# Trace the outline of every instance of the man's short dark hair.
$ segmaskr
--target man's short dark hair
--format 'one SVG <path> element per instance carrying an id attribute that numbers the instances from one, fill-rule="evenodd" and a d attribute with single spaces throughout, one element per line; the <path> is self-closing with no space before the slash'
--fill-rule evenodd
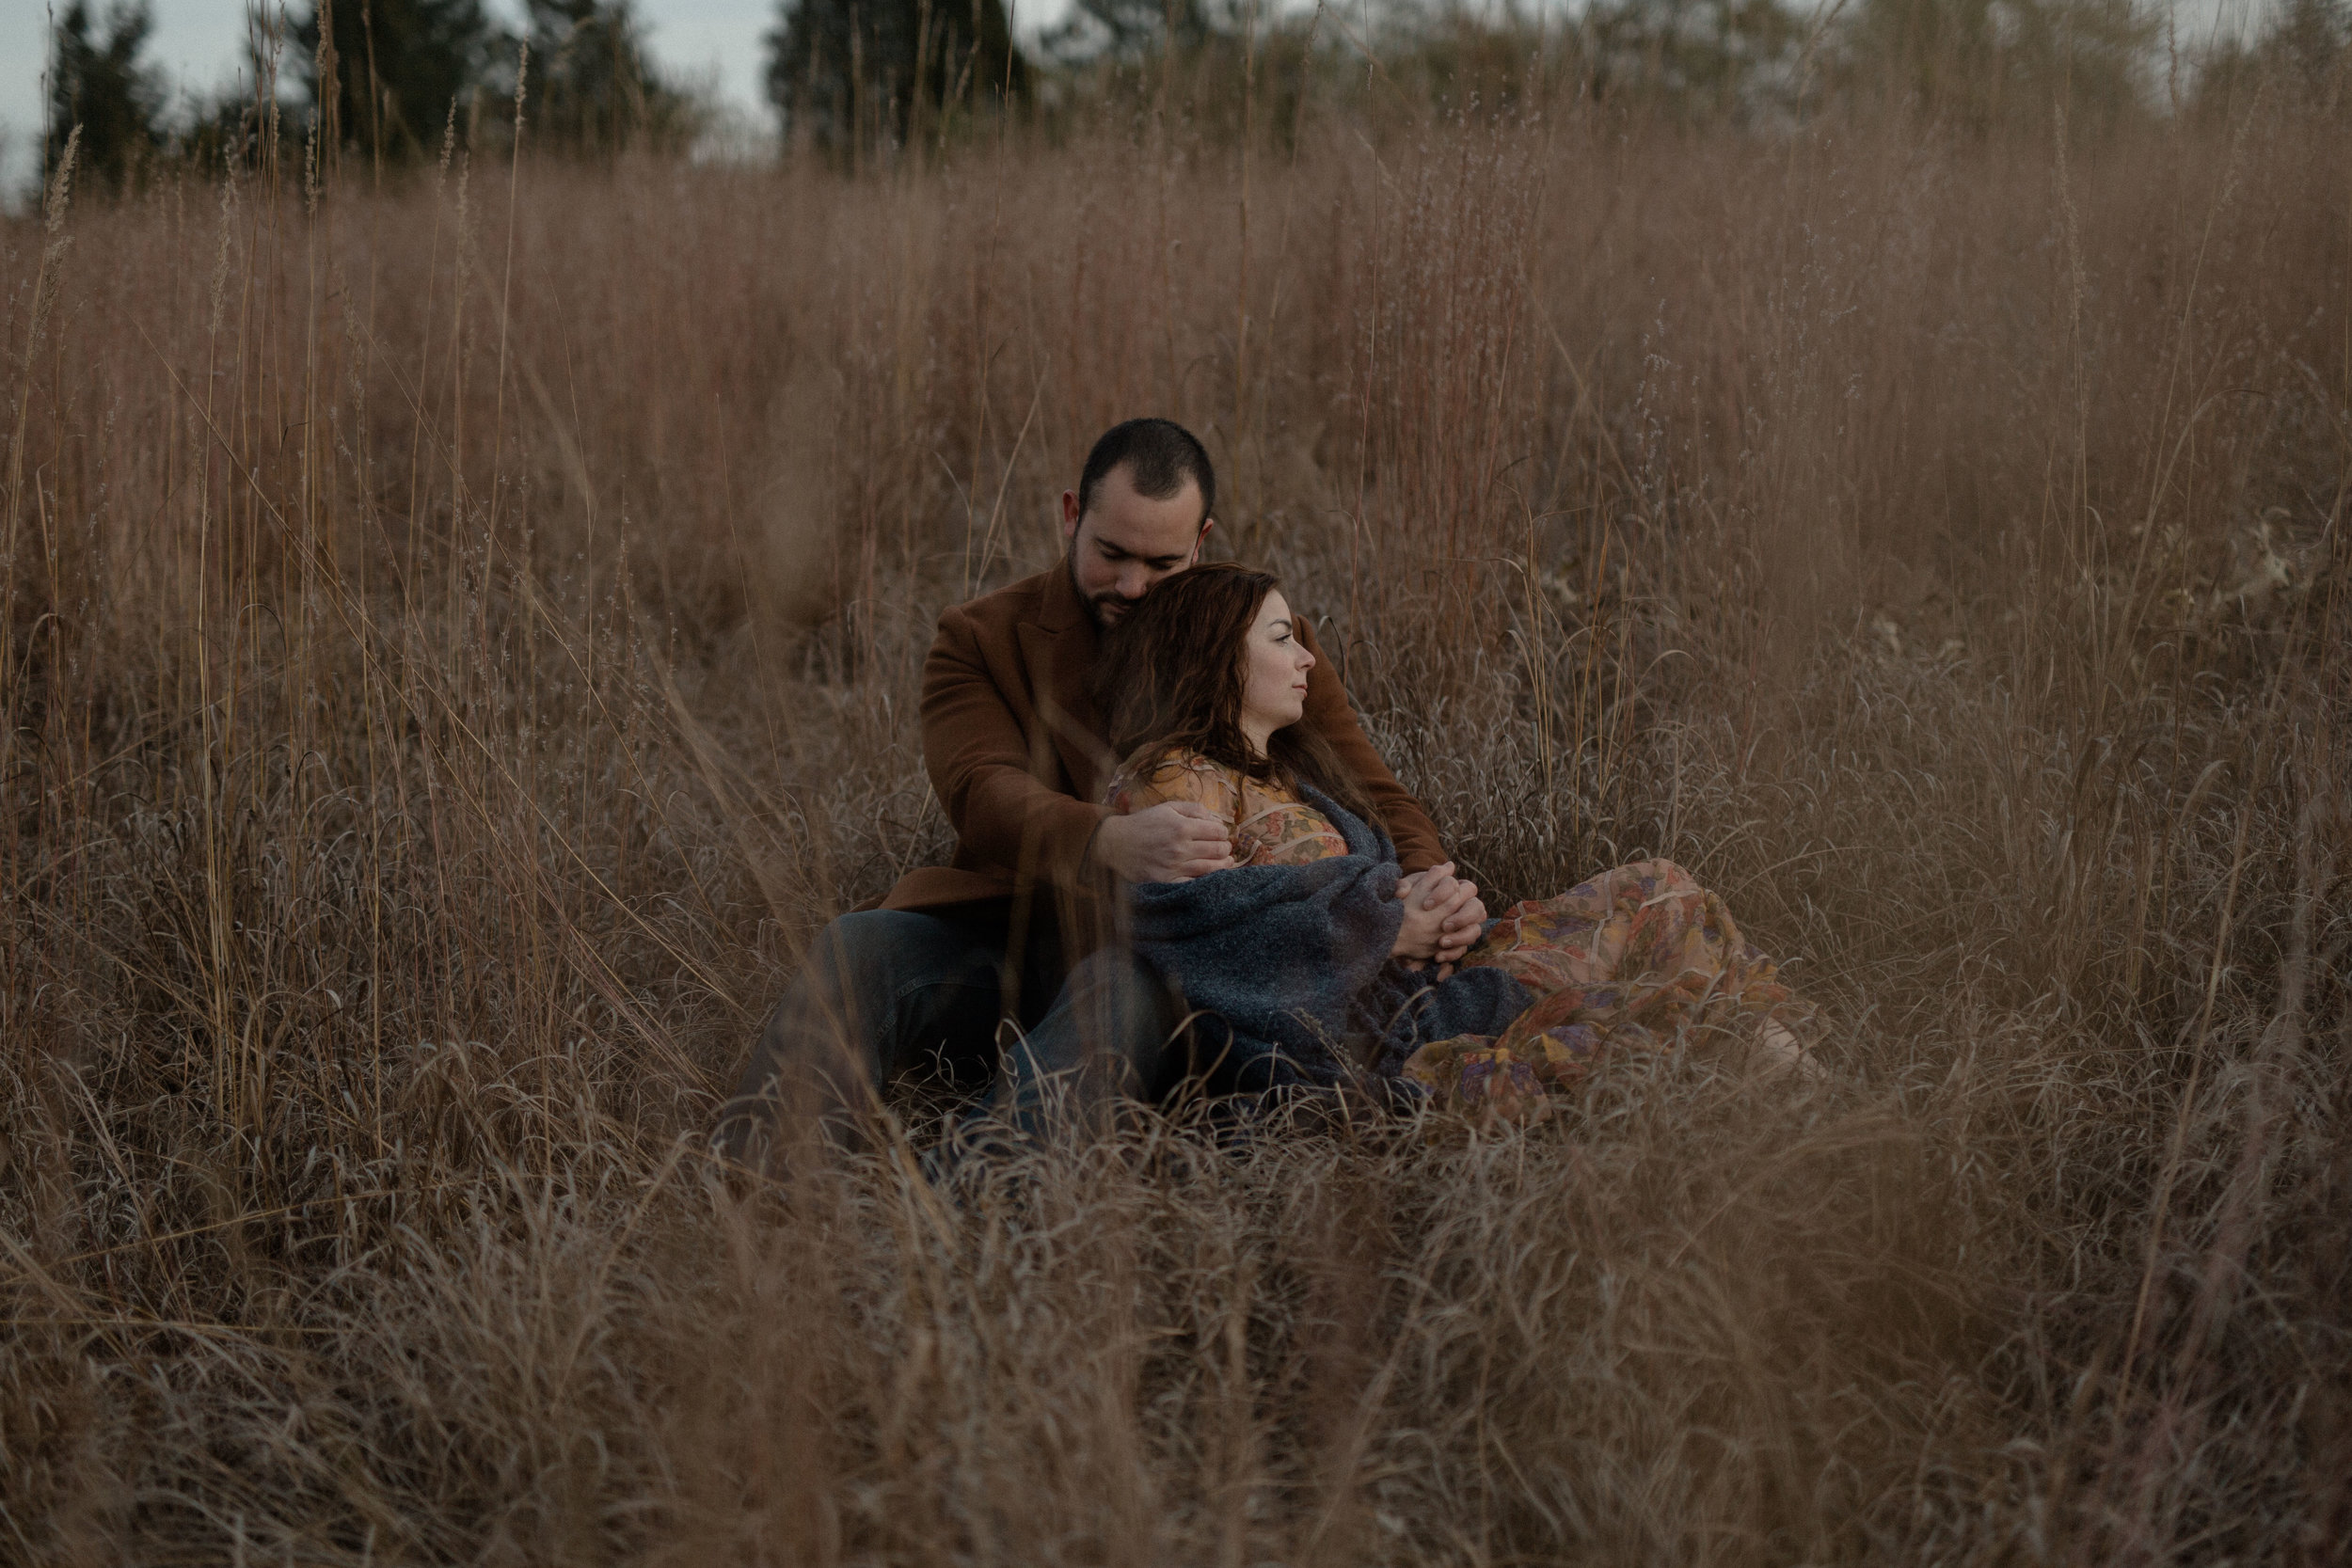
<path id="1" fill-rule="evenodd" d="M 1201 497 L 1203 524 L 1214 514 L 1216 482 L 1209 456 L 1201 443 L 1181 425 L 1161 418 L 1142 418 L 1117 424 L 1098 439 L 1086 460 L 1077 492 L 1080 516 L 1086 515 L 1103 480 L 1122 465 L 1128 466 L 1130 482 L 1138 494 L 1150 499 L 1168 499 L 1179 495 L 1187 479 L 1197 485 Z"/>

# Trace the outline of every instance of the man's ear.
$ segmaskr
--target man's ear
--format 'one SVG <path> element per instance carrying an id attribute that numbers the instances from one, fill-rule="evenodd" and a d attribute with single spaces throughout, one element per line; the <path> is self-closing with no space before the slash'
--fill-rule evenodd
<path id="1" fill-rule="evenodd" d="M 1061 497 L 1062 531 L 1066 542 L 1073 540 L 1081 515 L 1078 497 L 1074 491 L 1065 490 Z"/>
<path id="2" fill-rule="evenodd" d="M 1190 556 L 1187 561 L 1187 567 L 1198 563 L 1200 552 L 1208 534 L 1215 525 L 1213 517 L 1204 517 L 1200 530 L 1196 538 Z"/>

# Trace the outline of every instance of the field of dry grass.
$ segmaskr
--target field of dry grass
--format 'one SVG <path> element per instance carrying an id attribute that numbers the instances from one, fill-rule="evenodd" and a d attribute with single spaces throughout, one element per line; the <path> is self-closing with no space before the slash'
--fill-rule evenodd
<path id="1" fill-rule="evenodd" d="M 394 189 L 190 185 L 8 226 L 0 1008 L 0 1556 L 39 1562 L 1675 1563 L 2341 1562 L 2352 1534 L 2352 157 L 2338 132 L 2260 108 L 2243 123 L 2074 144 L 1958 143 L 1892 121 L 1766 139 L 1670 133 L 1565 109 L 1531 125 L 1299 123 L 1252 152 L 1142 128 L 877 174 L 457 163 Z M 1520 1133 L 1444 1124 L 1279 1129 L 1230 1148 L 1175 1118 L 929 1187 L 900 1148 L 787 1193 L 730 1193 L 696 1138 L 809 934 L 948 842 L 916 753 L 914 678 L 938 608 L 1054 557 L 1054 501 L 1101 427 L 1145 411 L 1201 429 L 1221 464 L 1223 548 L 1283 570 L 1337 650 L 1371 731 L 1499 905 L 1647 851 L 1693 866 L 1824 1011 L 1827 1089 L 1772 1099 L 1693 1058 L 1623 1064 L 1570 1117 Z"/>

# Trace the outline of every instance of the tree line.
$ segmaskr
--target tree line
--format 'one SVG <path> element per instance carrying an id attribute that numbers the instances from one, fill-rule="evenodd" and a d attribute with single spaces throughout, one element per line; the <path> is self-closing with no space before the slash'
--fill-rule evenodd
<path id="1" fill-rule="evenodd" d="M 150 0 L 116 0 L 103 15 L 88 0 L 72 0 L 53 21 L 42 157 L 42 181 L 53 175 L 75 129 L 75 183 L 119 191 L 151 169 L 179 162 L 217 166 L 222 159 L 249 159 L 264 139 L 316 135 L 328 148 L 398 166 L 438 156 L 445 144 L 468 145 L 512 120 L 486 109 L 510 101 L 526 74 L 532 135 L 559 150 L 597 156 L 635 147 L 680 150 L 698 130 L 701 105 L 650 64 L 629 0 L 523 0 L 520 28 L 495 24 L 480 0 L 325 0 L 278 12 L 256 7 L 246 22 L 246 87 L 216 100 L 195 99 L 175 114 L 169 82 L 145 56 L 154 25 Z"/>
<path id="2" fill-rule="evenodd" d="M 767 44 L 766 93 L 788 143 L 846 156 L 892 150 L 1011 114 L 1038 117 L 1112 103 L 1182 80 L 1184 112 L 1213 120 L 1248 93 L 1268 99 L 1268 124 L 1312 86 L 1343 94 L 1359 78 L 1439 104 L 1502 109 L 1543 87 L 1697 119 L 1772 123 L 1836 99 L 1890 99 L 1968 133 L 2043 119 L 2059 102 L 2079 123 L 2155 112 L 2207 113 L 2267 81 L 2302 106 L 2338 113 L 2352 53 L 2352 0 L 2276 0 L 2256 36 L 2183 45 L 2148 0 L 1858 0 L 1802 7 L 1780 0 L 1593 0 L 1571 17 L 1507 10 L 1499 18 L 1403 5 L 1377 13 L 1370 39 L 1321 9 L 1274 8 L 1260 0 L 1078 0 L 1063 21 L 1025 47 L 1014 40 L 1003 0 L 782 0 Z M 321 0 L 294 9 L 281 35 L 258 8 L 247 23 L 252 92 L 170 114 L 168 86 L 143 55 L 153 24 L 148 0 L 116 0 L 102 17 L 88 0 L 74 0 L 55 18 L 42 166 L 45 181 L 78 126 L 77 179 L 115 191 L 173 159 L 216 166 L 287 130 L 389 166 L 426 159 L 511 123 L 483 107 L 512 98 L 527 56 L 531 134 L 540 145 L 581 155 L 685 149 L 709 121 L 710 106 L 651 65 L 630 0 L 523 0 L 523 27 L 495 24 L 480 0 Z"/>

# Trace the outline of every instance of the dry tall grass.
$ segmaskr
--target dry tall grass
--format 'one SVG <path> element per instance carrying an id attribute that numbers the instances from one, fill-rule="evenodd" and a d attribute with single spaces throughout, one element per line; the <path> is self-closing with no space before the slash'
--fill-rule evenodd
<path id="1" fill-rule="evenodd" d="M 41 1561 L 1671 1562 L 2342 1560 L 2352 1518 L 2352 1176 L 2346 485 L 2352 160 L 2338 136 L 2261 109 L 2242 125 L 2070 149 L 1961 146 L 1889 123 L 1770 140 L 1683 136 L 1564 112 L 1528 127 L 1299 121 L 1295 154 L 1103 135 L 866 180 L 642 166 L 608 178 L 461 163 L 389 195 L 194 186 L 8 228 L 4 974 L 0 1536 Z M 898 1148 L 834 1180 L 740 1199 L 709 1178 L 695 1137 L 810 931 L 946 844 L 916 757 L 914 681 L 936 608 L 1054 556 L 1053 500 L 1101 426 L 1152 410 L 1208 432 L 1226 478 L 1225 543 L 1290 575 L 1384 748 L 1500 904 L 1647 850 L 1692 864 L 1825 1008 L 1831 1090 L 1769 1102 L 1695 1059 L 1625 1064 L 1565 1123 L 1490 1135 L 1438 1123 L 1214 1140 L 1174 1120 L 930 1189 Z"/>

